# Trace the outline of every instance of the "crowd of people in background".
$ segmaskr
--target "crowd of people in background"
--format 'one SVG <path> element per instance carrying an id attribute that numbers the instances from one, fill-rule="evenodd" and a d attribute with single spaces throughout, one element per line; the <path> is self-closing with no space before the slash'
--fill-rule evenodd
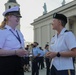
<path id="1" fill-rule="evenodd" d="M 49 75 L 50 69 L 50 61 L 52 60 L 46 57 L 45 56 L 46 53 L 49 52 L 49 45 L 47 44 L 46 43 L 44 49 L 40 46 L 38 46 L 40 45 L 36 42 L 33 43 L 29 45 L 26 45 L 25 49 L 28 51 L 28 54 L 25 56 L 23 61 L 24 65 L 23 68 L 25 73 L 26 72 L 31 72 L 32 74 L 33 75 L 39 75 L 39 70 L 43 70 L 45 67 L 46 71 L 46 75 Z M 31 69 L 30 70 L 30 68 L 31 68 Z"/>

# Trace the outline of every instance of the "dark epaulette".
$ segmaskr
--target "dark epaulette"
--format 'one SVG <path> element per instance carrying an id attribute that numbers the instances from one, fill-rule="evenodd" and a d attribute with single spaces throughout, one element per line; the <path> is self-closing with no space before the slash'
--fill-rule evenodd
<path id="1" fill-rule="evenodd" d="M 54 34 L 53 37 L 55 36 Z"/>
<path id="2" fill-rule="evenodd" d="M 0 28 L 1 30 L 8 29 L 6 28 Z"/>
<path id="3" fill-rule="evenodd" d="M 69 32 L 69 30 L 65 30 L 65 32 Z"/>

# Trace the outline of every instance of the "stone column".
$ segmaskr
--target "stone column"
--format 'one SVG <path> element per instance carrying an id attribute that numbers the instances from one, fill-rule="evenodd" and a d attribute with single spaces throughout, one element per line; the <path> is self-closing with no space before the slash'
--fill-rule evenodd
<path id="1" fill-rule="evenodd" d="M 48 36 L 47 41 L 49 45 L 50 39 L 50 27 L 51 29 L 50 24 L 47 25 L 47 30 L 48 34 L 47 34 Z"/>
<path id="2" fill-rule="evenodd" d="M 39 27 L 39 44 L 41 47 L 41 27 Z"/>

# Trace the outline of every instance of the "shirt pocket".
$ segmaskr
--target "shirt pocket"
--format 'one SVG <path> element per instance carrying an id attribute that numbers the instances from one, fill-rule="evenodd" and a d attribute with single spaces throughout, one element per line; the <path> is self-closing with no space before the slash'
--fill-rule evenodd
<path id="1" fill-rule="evenodd" d="M 6 44 L 11 45 L 15 45 L 19 43 L 18 39 L 14 36 L 9 36 L 6 40 Z"/>

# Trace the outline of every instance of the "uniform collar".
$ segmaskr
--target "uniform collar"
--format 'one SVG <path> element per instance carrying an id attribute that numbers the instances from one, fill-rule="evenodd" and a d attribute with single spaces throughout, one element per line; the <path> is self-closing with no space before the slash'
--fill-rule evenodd
<path id="1" fill-rule="evenodd" d="M 13 30 L 10 26 L 6 25 L 5 24 L 5 28 L 9 30 L 11 30 L 9 29 Z M 17 31 L 16 27 L 14 31 Z"/>
<path id="2" fill-rule="evenodd" d="M 63 28 L 60 33 L 59 35 L 65 34 L 64 33 L 66 29 L 67 28 Z"/>
<path id="3" fill-rule="evenodd" d="M 56 33 L 56 37 L 58 37 L 64 34 L 66 30 L 66 28 L 63 28 L 58 36 Z"/>
<path id="4" fill-rule="evenodd" d="M 39 47 L 34 47 L 34 49 L 37 49 Z"/>

